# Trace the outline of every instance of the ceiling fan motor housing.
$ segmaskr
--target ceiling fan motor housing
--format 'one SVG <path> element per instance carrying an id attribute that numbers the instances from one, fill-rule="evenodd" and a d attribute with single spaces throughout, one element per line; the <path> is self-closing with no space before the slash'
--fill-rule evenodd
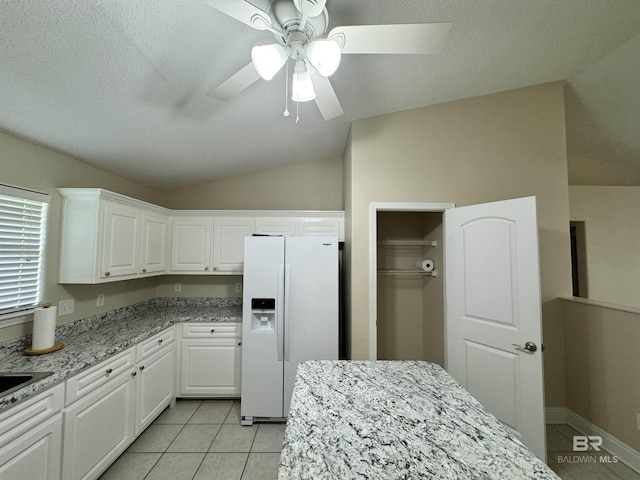
<path id="1" fill-rule="evenodd" d="M 273 0 L 269 8 L 269 14 L 274 25 L 279 25 L 285 33 L 284 37 L 280 35 L 274 34 L 274 36 L 279 43 L 289 45 L 291 35 L 295 32 L 300 32 L 299 28 L 301 19 L 301 14 L 291 0 Z M 328 25 L 328 14 L 325 7 L 321 14 L 314 17 L 309 17 L 302 31 L 307 38 L 306 43 L 313 41 L 316 38 L 321 36 L 326 32 Z M 299 41 L 300 37 L 296 36 L 294 41 Z"/>

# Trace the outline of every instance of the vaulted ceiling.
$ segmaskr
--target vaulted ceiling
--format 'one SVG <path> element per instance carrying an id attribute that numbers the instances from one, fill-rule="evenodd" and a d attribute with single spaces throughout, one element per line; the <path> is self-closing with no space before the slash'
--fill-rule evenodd
<path id="1" fill-rule="evenodd" d="M 285 104 L 285 78 L 283 70 L 270 82 L 260 80 L 226 103 L 205 94 L 249 62 L 251 46 L 274 42 L 270 33 L 253 29 L 196 0 L 0 0 L 0 129 L 70 155 L 95 166 L 152 187 L 171 188 L 296 163 L 339 156 L 343 151 L 352 120 L 557 80 L 567 80 L 568 148 L 578 153 L 640 168 L 640 2 L 633 0 L 409 0 L 398 2 L 383 0 L 328 0 L 329 28 L 344 25 L 452 22 L 452 28 L 441 52 L 433 55 L 346 55 L 331 81 L 345 114 L 326 122 L 313 102 L 300 103 L 300 122 L 282 115 Z M 254 6 L 267 10 L 269 0 L 252 0 Z"/>

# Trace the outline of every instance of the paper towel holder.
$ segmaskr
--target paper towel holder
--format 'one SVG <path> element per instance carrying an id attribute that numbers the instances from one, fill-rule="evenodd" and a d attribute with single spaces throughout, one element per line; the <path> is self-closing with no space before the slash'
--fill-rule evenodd
<path id="1" fill-rule="evenodd" d="M 63 348 L 64 344 L 60 341 L 56 342 L 50 347 L 44 349 L 40 349 L 26 348 L 23 351 L 24 355 L 29 356 L 38 355 L 55 352 Z M 43 308 L 48 308 L 53 305 L 50 303 L 44 303 L 40 306 Z"/>

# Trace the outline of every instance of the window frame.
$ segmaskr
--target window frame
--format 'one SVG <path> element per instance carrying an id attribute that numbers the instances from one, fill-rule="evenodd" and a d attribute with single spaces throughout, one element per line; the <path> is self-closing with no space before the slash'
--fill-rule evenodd
<path id="1" fill-rule="evenodd" d="M 41 204 L 40 233 L 37 276 L 36 285 L 36 295 L 34 303 L 25 304 L 11 309 L 0 310 L 0 327 L 5 327 L 25 323 L 31 320 L 30 316 L 32 315 L 34 310 L 41 304 L 44 292 L 44 284 L 48 227 L 48 218 L 51 199 L 51 195 L 21 187 L 4 184 L 0 184 L 0 195 L 8 197 L 12 197 L 20 201 L 34 201 Z"/>

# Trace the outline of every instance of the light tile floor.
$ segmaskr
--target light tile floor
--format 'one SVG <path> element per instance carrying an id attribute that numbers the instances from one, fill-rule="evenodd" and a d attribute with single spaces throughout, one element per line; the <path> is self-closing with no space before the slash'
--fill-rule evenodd
<path id="1" fill-rule="evenodd" d="M 283 441 L 285 425 L 280 423 L 262 423 L 249 427 L 240 426 L 240 415 L 239 402 L 231 400 L 200 401 L 180 400 L 175 407 L 164 411 L 99 479 L 104 480 L 275 480 Z"/>
<path id="2" fill-rule="evenodd" d="M 640 475 L 621 462 L 609 463 L 614 461 L 614 457 L 603 450 L 597 454 L 593 452 L 573 452 L 573 435 L 582 435 L 567 424 L 562 425 L 547 425 L 547 464 L 564 480 L 640 480 Z"/>
<path id="3" fill-rule="evenodd" d="M 248 428 L 240 425 L 240 405 L 238 401 L 203 401 L 179 400 L 174 408 L 165 410 L 154 422 L 100 478 L 100 480 L 276 480 L 285 424 L 261 423 Z M 602 456 L 612 458 L 604 451 L 601 456 L 573 451 L 573 436 L 580 434 L 568 425 L 547 425 L 548 464 L 564 480 L 640 480 L 640 475 L 621 463 L 606 463 L 599 461 Z M 577 457 L 588 457 L 588 461 L 579 461 Z"/>

